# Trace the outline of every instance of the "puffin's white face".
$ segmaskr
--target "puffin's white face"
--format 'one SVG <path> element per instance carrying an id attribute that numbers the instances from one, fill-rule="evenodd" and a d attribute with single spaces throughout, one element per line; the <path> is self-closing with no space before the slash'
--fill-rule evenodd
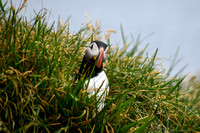
<path id="1" fill-rule="evenodd" d="M 90 59 L 96 57 L 100 54 L 101 51 L 103 51 L 103 60 L 104 62 L 107 58 L 108 48 L 107 46 L 105 50 L 104 47 L 100 47 L 100 49 L 95 42 L 93 42 L 86 48 L 85 55 L 87 59 Z"/>

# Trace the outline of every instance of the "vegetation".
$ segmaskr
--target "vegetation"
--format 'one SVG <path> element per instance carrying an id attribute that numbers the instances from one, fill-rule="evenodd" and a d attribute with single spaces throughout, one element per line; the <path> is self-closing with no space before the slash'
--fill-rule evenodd
<path id="1" fill-rule="evenodd" d="M 23 9 L 24 4 L 16 10 L 13 6 L 8 7 L 0 0 L 0 65 L 0 131 L 7 132 L 175 132 L 179 131 L 183 132 L 200 131 L 200 82 L 193 80 L 186 85 L 181 84 L 185 77 L 171 78 L 161 70 L 157 69 L 158 64 L 155 64 L 157 49 L 154 55 L 150 57 L 146 54 L 145 49 L 137 50 L 141 42 L 140 36 L 130 42 L 125 39 L 122 26 L 121 28 L 124 48 L 120 49 L 111 45 L 113 43 L 109 41 L 109 36 L 112 31 L 108 31 L 105 39 L 110 48 L 108 57 L 108 61 L 104 63 L 104 68 L 109 80 L 110 92 L 106 100 L 106 107 L 94 117 L 93 111 L 98 103 L 93 97 L 87 97 L 82 88 L 84 81 L 74 82 L 75 76 L 79 69 L 86 45 L 93 40 L 102 39 L 100 26 L 89 23 L 82 29 L 76 33 L 70 33 L 68 22 L 64 25 L 59 24 L 57 31 L 53 29 L 54 25 L 48 26 L 46 19 L 46 12 L 39 12 L 31 21 L 27 21 L 25 17 L 19 16 L 19 12 Z"/>

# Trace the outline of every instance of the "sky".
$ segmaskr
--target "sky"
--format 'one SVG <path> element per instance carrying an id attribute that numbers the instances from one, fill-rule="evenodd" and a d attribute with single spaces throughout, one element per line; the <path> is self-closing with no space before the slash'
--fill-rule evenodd
<path id="1" fill-rule="evenodd" d="M 122 46 L 122 41 L 120 29 L 120 23 L 123 26 L 125 35 L 131 40 L 130 33 L 136 38 L 140 33 L 142 38 L 148 37 L 144 40 L 143 44 L 149 43 L 147 50 L 149 55 L 153 55 L 157 47 L 158 49 L 158 53 L 157 57 L 161 58 L 162 63 L 165 68 L 169 68 L 172 59 L 178 47 L 180 48 L 178 58 L 184 58 L 171 73 L 174 74 L 180 70 L 184 65 L 189 64 L 189 66 L 185 69 L 184 73 L 186 74 L 190 72 L 194 75 L 200 74 L 200 13 L 200 0 L 128 0 L 57 0 L 28 0 L 27 5 L 25 9 L 22 14 L 23 15 L 27 16 L 27 18 L 33 18 L 34 14 L 33 10 L 39 12 L 42 8 L 46 8 L 50 15 L 48 22 L 51 23 L 54 21 L 57 23 L 59 16 L 64 23 L 71 15 L 70 22 L 70 31 L 78 31 L 83 25 L 87 20 L 84 13 L 87 13 L 90 19 L 94 22 L 98 19 L 100 23 L 103 31 L 110 29 L 116 30 L 117 33 L 112 35 L 110 39 L 112 44 Z M 13 5 L 17 6 L 21 3 L 21 0 L 14 0 Z"/>

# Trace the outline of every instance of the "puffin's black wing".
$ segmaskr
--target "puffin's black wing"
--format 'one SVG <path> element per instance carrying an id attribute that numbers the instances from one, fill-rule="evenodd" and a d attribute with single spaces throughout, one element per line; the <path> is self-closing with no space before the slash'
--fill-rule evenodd
<path id="1" fill-rule="evenodd" d="M 81 76 L 82 76 L 85 65 L 87 61 L 86 57 L 84 56 L 82 61 L 81 66 L 79 70 L 78 74 L 76 74 L 76 76 L 74 80 L 74 82 L 78 79 L 79 81 Z"/>

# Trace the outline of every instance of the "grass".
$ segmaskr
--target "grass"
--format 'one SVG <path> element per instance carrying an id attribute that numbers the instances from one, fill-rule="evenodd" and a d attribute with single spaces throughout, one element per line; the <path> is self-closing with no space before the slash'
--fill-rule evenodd
<path id="1" fill-rule="evenodd" d="M 109 31 L 106 37 L 106 42 L 110 48 L 108 55 L 108 61 L 104 63 L 104 68 L 109 80 L 110 92 L 106 100 L 106 105 L 102 111 L 98 113 L 93 118 L 93 111 L 98 103 L 93 97 L 89 98 L 82 92 L 84 81 L 74 82 L 75 75 L 77 74 L 81 63 L 86 45 L 93 40 L 104 38 L 101 35 L 101 29 L 98 24 L 94 25 L 89 22 L 86 26 L 76 33 L 70 32 L 68 23 L 64 25 L 60 24 L 57 30 L 53 29 L 54 25 L 48 26 L 46 18 L 46 12 L 41 12 L 34 17 L 31 21 L 27 21 L 24 17 L 18 15 L 25 5 L 23 5 L 16 10 L 13 6 L 5 8 L 7 3 L 0 0 L 0 65 L 0 131 L 7 132 L 106 132 L 195 132 L 200 131 L 200 111 L 199 102 L 200 100 L 199 81 L 191 81 L 184 85 L 183 82 L 184 77 L 171 78 L 161 70 L 157 69 L 157 64 L 155 64 L 156 56 L 158 50 L 155 50 L 155 54 L 149 57 L 146 53 L 146 47 L 138 51 L 138 47 L 141 43 L 140 35 L 130 43 L 124 36 L 123 26 L 121 28 L 124 48 L 113 47 L 109 39 Z"/>

